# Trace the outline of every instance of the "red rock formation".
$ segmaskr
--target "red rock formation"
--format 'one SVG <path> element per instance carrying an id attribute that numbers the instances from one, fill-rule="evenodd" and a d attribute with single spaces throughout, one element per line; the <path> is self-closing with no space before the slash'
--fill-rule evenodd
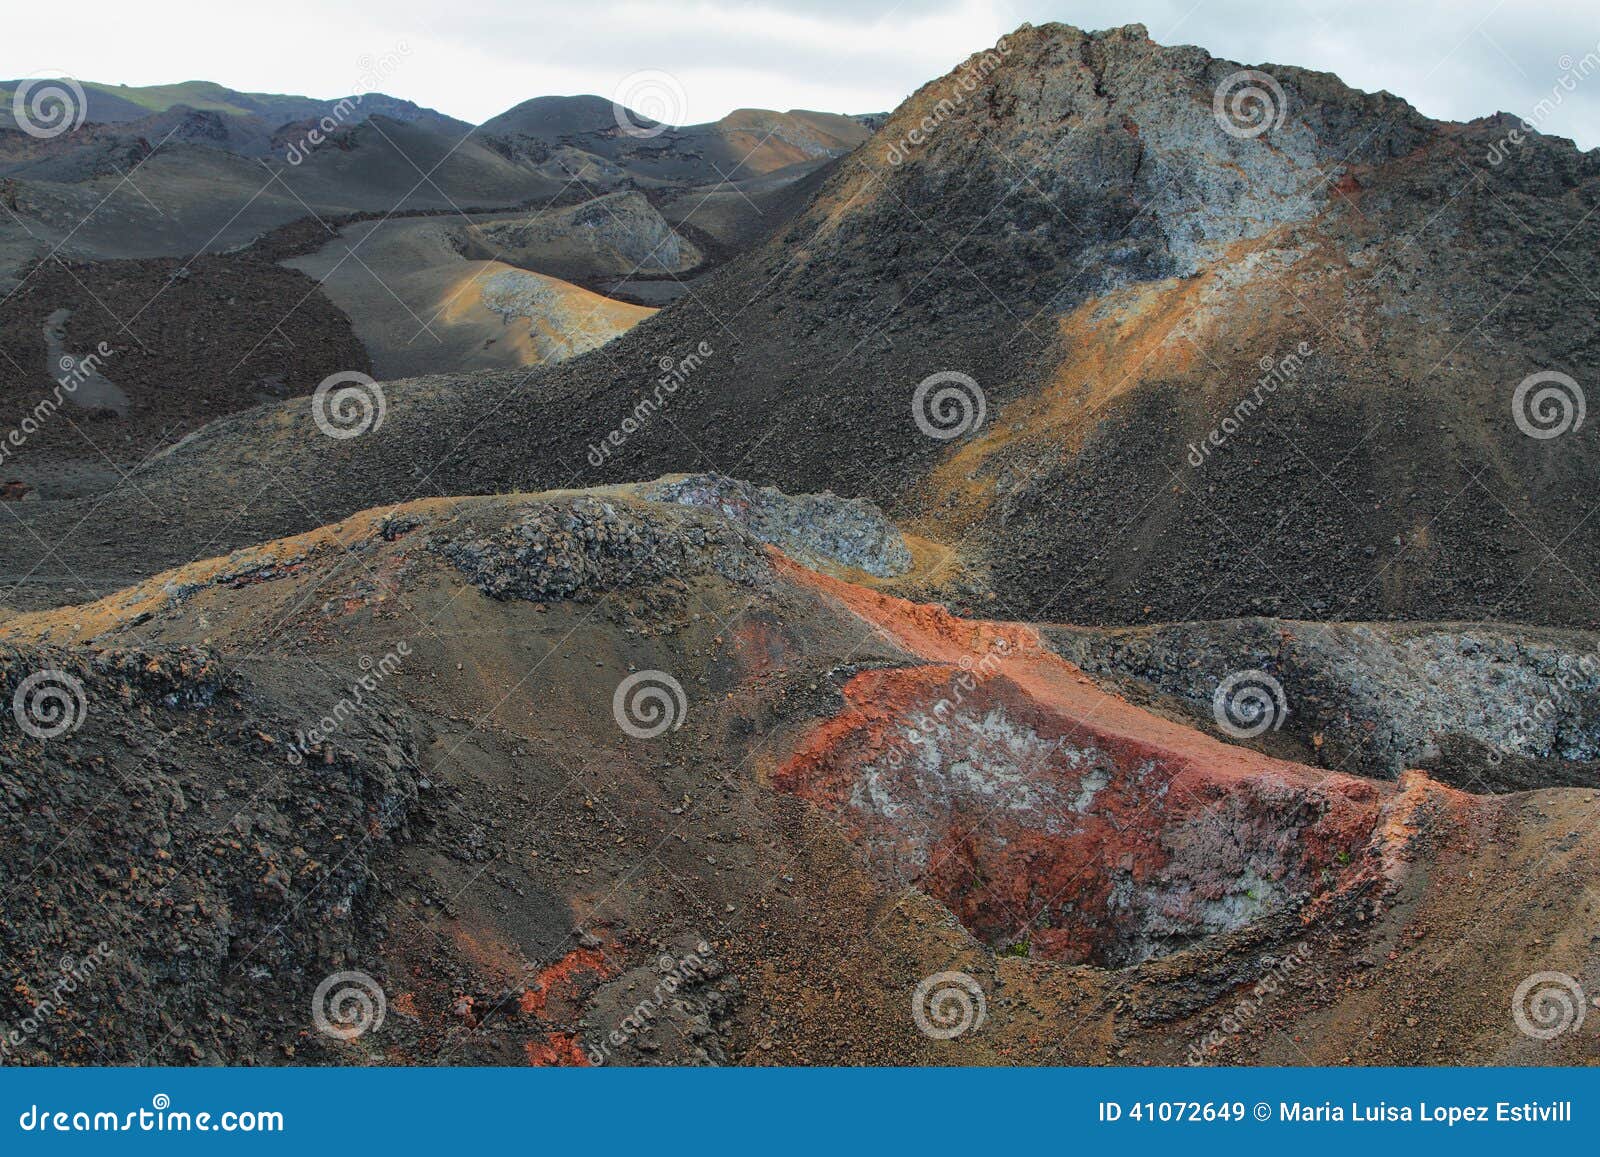
<path id="1" fill-rule="evenodd" d="M 1053 959 L 1121 965 L 1174 950 L 1199 937 L 1230 930 L 1299 898 L 1327 894 L 1382 866 L 1374 836 L 1390 785 L 1294 764 L 1224 744 L 1109 695 L 1045 646 L 1031 627 L 960 620 L 941 609 L 887 597 L 783 563 L 787 577 L 819 588 L 924 664 L 858 673 L 844 684 L 845 711 L 818 726 L 774 775 L 774 786 L 812 800 L 851 830 L 882 872 L 940 898 L 976 934 L 995 945 L 1023 944 Z"/>

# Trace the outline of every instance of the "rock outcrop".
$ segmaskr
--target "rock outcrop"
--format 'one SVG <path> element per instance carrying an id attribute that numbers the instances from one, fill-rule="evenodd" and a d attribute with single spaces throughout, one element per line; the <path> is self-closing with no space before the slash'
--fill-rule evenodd
<path id="1" fill-rule="evenodd" d="M 1173 698 L 1197 726 L 1217 731 L 1215 700 L 1221 680 L 1237 670 L 1270 676 L 1282 693 L 1284 712 L 1263 739 L 1294 739 L 1297 757 L 1371 776 L 1394 777 L 1413 766 L 1470 789 L 1503 791 L 1558 784 L 1600 785 L 1600 638 L 1589 632 L 1511 628 L 1489 624 L 1335 624 L 1248 618 L 1107 631 L 1059 629 L 1047 632 L 1052 646 L 1084 670 L 1131 685 L 1132 680 Z"/>
<path id="2" fill-rule="evenodd" d="M 641 491 L 651 499 L 711 510 L 747 529 L 761 541 L 776 545 L 788 555 L 810 566 L 843 565 L 883 578 L 904 574 L 912 566 L 912 555 L 899 531 L 874 503 L 861 499 L 843 499 L 831 493 L 788 496 L 774 487 L 757 487 L 747 482 L 718 475 L 695 475 L 665 480 Z"/>

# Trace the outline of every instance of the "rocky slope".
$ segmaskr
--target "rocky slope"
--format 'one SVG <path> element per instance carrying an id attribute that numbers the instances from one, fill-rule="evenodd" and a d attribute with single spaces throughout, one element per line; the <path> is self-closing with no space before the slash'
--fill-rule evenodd
<path id="1" fill-rule="evenodd" d="M 472 126 L 409 101 L 374 92 L 327 99 L 291 95 L 241 92 L 213 82 L 193 81 L 169 85 L 131 86 L 75 81 L 84 98 L 81 106 L 74 110 L 87 125 L 135 125 L 135 131 L 144 129 L 147 118 L 176 110 L 215 114 L 235 122 L 256 124 L 268 128 L 332 115 L 341 121 L 362 119 L 378 113 L 399 121 L 427 123 L 442 129 L 464 131 Z M 76 92 L 49 78 L 0 81 L 0 97 L 4 98 L 0 124 L 15 127 L 14 98 L 19 86 L 34 100 L 54 84 L 76 102 Z"/>
<path id="2" fill-rule="evenodd" d="M 1284 65 L 1251 70 L 1124 29 L 1095 34 L 1055 25 L 1023 29 L 915 94 L 850 155 L 830 161 L 832 126 L 735 117 L 712 133 L 630 134 L 589 100 L 536 102 L 464 148 L 431 192 L 644 170 L 679 186 L 601 203 L 715 264 L 669 307 L 561 364 L 390 381 L 223 414 L 88 498 L 6 502 L 0 577 L 0 621 L 0 1040 L 17 1063 L 1593 1063 L 1595 1033 L 1528 1030 L 1533 982 L 1596 993 L 1600 668 L 1586 575 L 1597 561 L 1583 395 L 1596 339 L 1578 302 L 1596 267 L 1600 158 L 1536 136 L 1506 156 L 1504 120 L 1439 125 L 1399 101 Z M 444 159 L 426 127 L 375 120 L 329 142 L 296 178 L 362 206 L 391 186 L 408 147 Z M 339 261 L 323 243 L 398 236 L 396 267 L 458 226 L 373 219 L 288 227 L 237 260 Z M 509 268 L 450 296 L 513 323 L 550 305 L 539 274 Z M 176 401 L 112 364 L 84 378 L 107 425 Z M 4 185 L 12 220 L 46 223 L 112 178 Z M 764 137 L 746 184 L 689 191 L 678 177 L 744 132 Z M 190 141 L 139 170 L 156 193 L 242 158 Z M 26 339 L 78 364 L 87 336 L 42 295 Z M 228 318 L 222 267 L 187 302 L 190 335 L 206 339 Z M 94 246 L 145 218 L 119 203 Z M 334 349 L 315 331 L 294 367 Z"/>
<path id="3" fill-rule="evenodd" d="M 1590 377 L 1595 340 L 1581 306 L 1596 269 L 1600 160 L 1541 136 L 1495 164 L 1505 121 L 1437 124 L 1391 96 L 1357 93 L 1327 75 L 1271 64 L 1251 75 L 1273 113 L 1260 133 L 1230 120 L 1229 85 L 1242 67 L 1191 48 L 1157 46 L 1137 27 L 1092 34 L 1055 25 L 1022 30 L 920 90 L 862 147 L 818 178 L 804 213 L 643 327 L 534 383 L 493 376 L 395 386 L 387 424 L 330 472 L 324 446 L 258 436 L 288 416 L 242 420 L 149 479 L 192 497 L 196 532 L 240 543 L 309 526 L 305 509 L 335 512 L 409 496 L 419 475 L 445 492 L 636 479 L 674 470 L 722 469 L 766 484 L 867 494 L 916 531 L 951 547 L 1014 615 L 1111 624 L 1266 614 L 1318 619 L 1454 618 L 1584 626 L 1596 620 L 1586 574 L 1600 559 L 1586 502 L 1591 430 L 1569 417 L 1567 434 L 1539 438 L 1533 405 L 1559 426 L 1560 396 L 1517 387 L 1538 372 Z M 661 419 L 592 466 L 587 456 L 650 392 L 663 358 L 678 360 L 703 342 L 715 349 Z M 216 479 L 243 455 L 301 482 L 302 500 L 269 499 L 238 522 Z M 48 541 L 83 515 L 66 509 L 35 524 Z M 192 556 L 176 543 L 151 555 L 152 567 Z"/>
<path id="4" fill-rule="evenodd" d="M 1227 745 L 1097 687 L 1030 625 L 967 619 L 799 565 L 765 539 L 810 550 L 825 567 L 831 543 L 861 541 L 876 513 L 828 497 L 765 495 L 768 521 L 684 496 L 750 494 L 728 479 L 670 479 L 655 487 L 418 501 L 172 571 L 96 603 L 12 619 L 0 628 L 0 738 L 0 904 L 6 956 L 0 1008 L 13 1062 L 496 1063 L 1180 1063 L 1212 1060 L 1581 1062 L 1592 1036 L 1537 1041 L 1518 1031 L 1508 1001 L 1529 972 L 1557 967 L 1593 982 L 1594 869 L 1593 788 L 1494 798 L 1454 791 L 1412 771 L 1397 781 L 1339 774 Z"/>
<path id="5" fill-rule="evenodd" d="M 498 260 L 558 277 L 592 279 L 638 275 L 674 275 L 688 272 L 705 260 L 696 247 L 675 232 L 642 194 L 634 190 L 601 196 L 576 207 L 552 210 L 528 218 L 499 220 L 466 227 L 459 238 L 463 253 L 471 259 Z"/>
<path id="6" fill-rule="evenodd" d="M 372 365 L 346 314 L 320 292 L 314 280 L 248 253 L 76 264 L 54 260 L 35 269 L 0 309 L 0 440 L 0 482 L 17 482 L 16 497 L 56 500 L 82 494 L 100 495 L 121 483 L 125 472 L 170 447 L 213 418 L 281 398 L 307 396 L 331 373 L 371 371 Z"/>
<path id="7" fill-rule="evenodd" d="M 288 763 L 269 732 L 321 711 L 344 689 L 303 664 L 291 678 L 252 679 L 204 648 L 65 650 L 0 646 L 0 679 L 11 692 L 43 671 L 20 700 L 43 712 L 52 694 L 73 725 L 70 739 L 57 742 L 22 734 L 9 711 L 0 744 L 0 784 L 7 865 L 0 877 L 8 915 L 1 933 L 10 992 L 0 1015 L 7 1031 L 6 1063 L 241 1063 L 297 1033 L 282 1004 L 268 1012 L 275 994 L 318 982 L 306 968 L 351 953 L 364 933 L 360 902 L 374 856 L 403 834 L 418 793 L 417 739 L 410 720 L 392 706 L 373 701 L 347 731 L 347 746 L 314 762 Z"/>
<path id="8" fill-rule="evenodd" d="M 0 130 L 0 197 L 8 211 L 0 214 L 0 284 L 24 274 L 31 260 L 53 254 L 80 261 L 137 257 L 184 257 L 246 246 L 264 233 L 313 214 L 325 220 L 349 213 L 391 214 L 518 206 L 559 196 L 572 182 L 566 173 L 548 173 L 422 121 L 410 122 L 381 115 L 344 119 L 330 129 L 317 125 L 274 126 L 268 143 L 241 131 L 218 113 L 161 114 L 149 133 L 130 134 L 124 126 L 89 126 L 48 140 Z"/>
<path id="9" fill-rule="evenodd" d="M 449 370 L 530 366 L 562 360 L 593 349 L 650 315 L 652 310 L 606 297 L 569 282 L 495 258 L 491 249 L 476 258 L 463 251 L 462 234 L 478 229 L 474 220 L 454 215 L 362 220 L 345 225 L 313 252 L 289 258 L 283 264 L 315 279 L 324 294 L 353 320 L 354 329 L 380 378 Z"/>
<path id="10" fill-rule="evenodd" d="M 242 93 L 201 82 L 143 89 L 35 84 L 28 91 L 42 102 L 29 131 L 13 121 L 11 93 L 0 84 L 0 286 L 36 257 L 58 251 L 76 259 L 187 255 L 196 251 L 228 249 L 304 216 L 532 207 L 545 208 L 600 193 L 645 186 L 667 195 L 698 187 L 757 199 L 765 184 L 793 182 L 864 140 L 869 132 L 852 118 L 818 113 L 742 110 L 714 125 L 644 131 L 638 138 L 621 131 L 612 103 L 598 98 L 537 98 L 479 128 L 379 92 L 327 101 Z M 584 130 L 568 132 L 575 101 Z"/>

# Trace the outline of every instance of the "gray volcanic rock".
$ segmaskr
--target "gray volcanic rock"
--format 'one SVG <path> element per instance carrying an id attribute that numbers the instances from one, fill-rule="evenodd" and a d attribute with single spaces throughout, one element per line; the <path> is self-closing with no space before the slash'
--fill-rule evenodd
<path id="1" fill-rule="evenodd" d="M 632 189 L 600 197 L 571 208 L 548 211 L 527 219 L 491 222 L 466 229 L 462 252 L 471 259 L 502 260 L 568 278 L 601 274 L 676 273 L 690 269 L 705 259 L 696 247 L 675 232 L 642 194 Z"/>
<path id="2" fill-rule="evenodd" d="M 960 618 L 789 566 L 727 581 L 771 552 L 716 511 L 641 499 L 615 489 L 429 500 L 366 511 L 295 540 L 201 561 L 93 604 L 22 617 L 0 628 L 0 704 L 23 699 L 34 730 L 0 710 L 0 1042 L 21 1063 L 403 1064 L 939 1063 L 940 1048 L 905 999 L 922 979 L 956 967 L 989 995 L 988 1020 L 964 1047 L 981 1063 L 1176 1063 L 1254 987 L 1272 986 L 1271 1023 L 1332 1059 L 1486 1061 L 1507 1058 L 1505 993 L 1527 974 L 1529 944 L 1586 944 L 1594 925 L 1585 898 L 1600 861 L 1594 789 L 1541 791 L 1498 801 L 1449 790 L 1419 774 L 1379 784 L 1230 747 L 1102 692 L 1019 624 Z M 1262 1034 L 1237 1033 L 1224 1058 L 1287 1063 Z M 1548 1041 L 1511 1057 L 1581 1064 L 1582 1040 Z M 1092 1007 L 1105 1010 L 1096 1032 L 1041 1034 Z M 606 613 L 618 603 L 647 611 L 623 630 Z M 66 698 L 32 694 L 47 672 Z M 1288 978 L 1284 957 L 1313 965 Z"/>
<path id="3" fill-rule="evenodd" d="M 478 126 L 481 132 L 499 136 L 519 136 L 544 141 L 552 144 L 572 136 L 612 132 L 617 129 L 614 102 L 595 95 L 569 96 L 551 96 L 532 97 Z"/>
<path id="4" fill-rule="evenodd" d="M 1283 708 L 1260 739 L 1299 742 L 1298 755 L 1326 766 L 1389 779 L 1413 767 L 1474 790 L 1505 790 L 1554 784 L 1600 785 L 1600 636 L 1590 632 L 1506 628 L 1488 624 L 1334 624 L 1268 619 L 1247 619 L 1104 631 L 1054 627 L 1047 632 L 1052 646 L 1087 672 L 1122 683 L 1132 679 L 1176 701 L 1178 711 L 1226 740 L 1236 737 L 1218 728 L 1214 702 L 1221 682 L 1236 672 L 1263 672 L 1281 687 Z"/>
<path id="5" fill-rule="evenodd" d="M 575 172 L 611 169 L 645 186 L 684 182 L 703 184 L 746 180 L 796 166 L 808 169 L 848 151 L 869 137 L 869 129 L 850 116 L 801 110 L 738 109 L 715 123 L 680 126 L 665 125 L 599 96 L 542 96 L 524 102 L 481 124 L 474 135 L 510 153 L 541 162 L 565 153 L 564 166 Z"/>
<path id="6" fill-rule="evenodd" d="M 863 499 L 842 499 L 830 492 L 789 496 L 772 487 L 760 487 L 735 479 L 713 474 L 666 480 L 642 491 L 645 496 L 661 501 L 714 510 L 753 533 L 762 542 L 773 543 L 801 562 L 813 565 L 819 562 L 842 563 L 882 578 L 905 573 L 912 565 L 912 555 L 900 533 L 876 505 Z"/>

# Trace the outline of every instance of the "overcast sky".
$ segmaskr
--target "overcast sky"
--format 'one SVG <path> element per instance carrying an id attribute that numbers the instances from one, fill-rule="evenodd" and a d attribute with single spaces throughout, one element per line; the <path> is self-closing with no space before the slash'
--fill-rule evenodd
<path id="1" fill-rule="evenodd" d="M 643 69 L 670 73 L 683 95 L 684 123 L 711 120 L 742 106 L 857 112 L 889 110 L 911 91 L 1020 23 L 1059 20 L 1089 29 L 1144 22 L 1158 43 L 1191 43 L 1243 63 L 1286 63 L 1333 71 L 1356 88 L 1397 92 L 1430 116 L 1462 120 L 1504 109 L 1526 117 L 1555 90 L 1562 100 L 1540 129 L 1600 147 L 1600 71 L 1564 91 L 1561 78 L 1588 53 L 1600 58 L 1600 0 L 996 0 L 792 0 L 784 4 L 724 0 L 672 3 L 655 0 L 382 0 L 275 0 L 271 3 L 78 0 L 67 6 L 19 2 L 9 5 L 0 50 L 0 77 L 53 74 L 114 83 L 149 84 L 208 78 L 238 89 L 332 97 L 365 88 L 378 89 L 477 123 L 535 94 L 615 94 L 624 78 Z"/>

